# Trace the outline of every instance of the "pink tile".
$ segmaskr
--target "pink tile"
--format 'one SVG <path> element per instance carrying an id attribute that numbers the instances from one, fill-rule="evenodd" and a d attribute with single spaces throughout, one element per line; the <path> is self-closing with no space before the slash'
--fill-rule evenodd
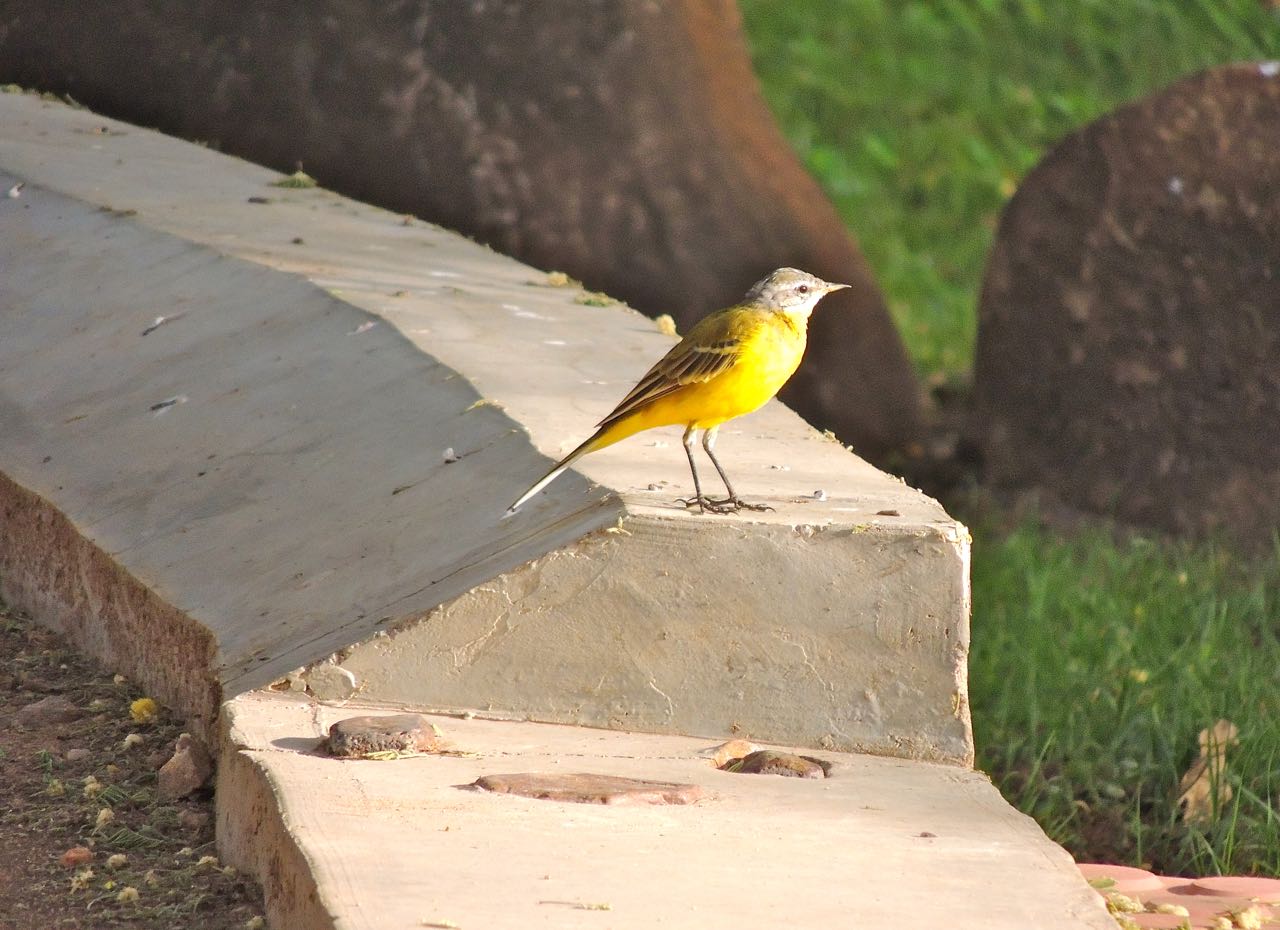
<path id="1" fill-rule="evenodd" d="M 1138 892 L 1163 890 L 1164 886 L 1160 878 L 1149 871 L 1128 866 L 1094 863 L 1077 863 L 1077 867 L 1086 880 L 1091 881 L 1101 878 L 1111 878 L 1116 882 L 1115 886 L 1104 891 L 1116 891 L 1130 895 Z"/>
<path id="2" fill-rule="evenodd" d="M 1280 904 L 1280 880 L 1265 878 L 1239 876 L 1241 877 L 1207 877 L 1194 880 L 1195 887 L 1203 893 L 1221 896 L 1231 896 L 1246 899 L 1257 899 L 1264 902 Z"/>

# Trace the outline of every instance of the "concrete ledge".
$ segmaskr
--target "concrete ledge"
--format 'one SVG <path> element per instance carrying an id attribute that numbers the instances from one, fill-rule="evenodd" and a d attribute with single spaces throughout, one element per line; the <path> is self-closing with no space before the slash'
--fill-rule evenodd
<path id="1" fill-rule="evenodd" d="M 494 579 L 436 609 L 428 618 L 344 651 L 340 664 L 354 674 L 362 699 L 419 707 L 517 709 L 532 719 L 654 732 L 736 736 L 967 764 L 972 762 L 965 697 L 966 544 L 945 527 L 914 527 L 911 531 L 770 523 L 706 525 L 704 521 L 634 518 L 625 521 L 623 533 L 597 532 Z"/>
<path id="2" fill-rule="evenodd" d="M 322 706 L 281 695 L 253 693 L 230 702 L 223 717 L 224 759 L 235 759 L 235 782 L 218 793 L 220 850 L 225 860 L 247 869 L 301 856 L 315 884 L 268 881 L 268 913 L 274 926 L 381 930 L 425 926 L 599 928 L 881 927 L 965 930 L 1114 930 L 1115 924 L 1065 853 L 1046 839 L 1034 822 L 1007 806 L 985 777 L 955 767 L 820 752 L 833 768 L 824 781 L 717 771 L 703 754 L 707 741 L 478 719 L 437 718 L 437 724 L 459 755 L 418 757 L 391 762 L 336 760 L 315 752 L 332 722 L 378 709 Z M 705 799 L 686 806 L 608 806 L 565 803 L 461 790 L 481 775 L 518 772 L 603 774 L 701 786 Z M 284 849 L 275 846 L 285 831 L 291 839 Z"/>
<path id="3" fill-rule="evenodd" d="M 270 927 L 309 930 L 345 926 L 317 887 L 313 858 L 304 847 L 305 832 L 284 801 L 291 788 L 242 749 L 239 724 L 224 718 L 215 744 L 218 750 L 216 836 L 221 859 L 256 877 L 261 885 Z"/>
<path id="4" fill-rule="evenodd" d="M 672 501 L 690 491 L 676 432 L 647 434 L 590 457 L 510 520 L 499 519 L 506 504 L 608 409 L 671 341 L 634 312 L 584 303 L 581 293 L 447 232 L 321 191 L 274 188 L 275 173 L 173 139 L 26 95 L 0 95 L 0 186 L 26 181 L 22 197 L 0 200 L 0 433 L 0 464 L 17 533 L 0 558 L 9 597 L 98 655 L 123 658 L 148 687 L 206 721 L 220 701 L 319 662 L 340 661 L 366 699 L 439 707 L 484 706 L 543 720 L 709 735 L 735 733 L 788 742 L 968 764 L 973 760 L 964 672 L 968 641 L 968 535 L 932 501 L 868 466 L 776 404 L 725 429 L 719 450 L 743 492 L 778 509 L 750 519 L 692 516 Z M 69 619 L 88 603 L 92 624 Z"/>

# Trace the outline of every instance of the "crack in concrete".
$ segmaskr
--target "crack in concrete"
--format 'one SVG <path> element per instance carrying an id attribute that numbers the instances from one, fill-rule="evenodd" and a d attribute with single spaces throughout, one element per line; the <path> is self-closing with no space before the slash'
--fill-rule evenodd
<path id="1" fill-rule="evenodd" d="M 827 694 L 835 694 L 835 686 L 822 676 L 804 644 L 794 639 L 788 631 L 782 630 L 775 630 L 773 635 L 775 639 L 798 650 L 802 659 L 802 663 L 812 674 Z"/>
<path id="2" fill-rule="evenodd" d="M 660 689 L 651 677 L 646 683 L 649 688 L 657 693 L 666 701 L 667 705 L 666 715 L 668 719 L 674 718 L 674 703 L 668 694 Z"/>
<path id="3" fill-rule="evenodd" d="M 448 653 L 454 669 L 461 669 L 473 663 L 476 656 L 491 640 L 500 635 L 500 627 L 506 626 L 505 632 L 510 632 L 511 627 L 509 622 L 515 603 L 508 592 L 491 586 L 477 587 L 473 593 L 482 594 L 491 594 L 499 596 L 507 601 L 507 608 L 494 617 L 488 629 L 477 636 L 459 645 L 430 651 L 429 656 L 434 657 Z"/>

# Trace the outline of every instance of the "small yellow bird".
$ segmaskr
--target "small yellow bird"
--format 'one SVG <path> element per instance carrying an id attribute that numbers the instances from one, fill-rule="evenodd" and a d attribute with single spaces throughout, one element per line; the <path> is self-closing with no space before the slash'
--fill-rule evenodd
<path id="1" fill-rule="evenodd" d="M 796 370 L 805 350 L 809 316 L 823 295 L 850 285 L 829 283 L 794 268 L 780 268 L 755 284 L 740 304 L 714 312 L 702 319 L 645 375 L 608 416 L 599 422 L 597 431 L 562 460 L 509 507 L 509 515 L 546 486 L 580 457 L 650 428 L 673 425 L 685 425 L 683 441 L 694 483 L 695 496 L 679 501 L 687 507 L 697 506 L 701 512 L 730 513 L 742 509 L 761 511 L 773 508 L 740 500 L 713 451 L 720 424 L 760 408 L 777 393 Z M 703 495 L 693 454 L 698 432 L 703 431 L 702 446 L 724 483 L 728 495 L 721 500 Z"/>

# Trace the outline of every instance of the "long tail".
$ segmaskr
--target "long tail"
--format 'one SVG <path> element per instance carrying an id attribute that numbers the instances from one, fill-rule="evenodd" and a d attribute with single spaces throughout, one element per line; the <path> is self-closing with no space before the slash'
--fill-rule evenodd
<path id="1" fill-rule="evenodd" d="M 510 516 L 522 505 L 547 486 L 576 461 L 586 454 L 611 443 L 601 441 L 604 437 L 605 430 L 600 430 L 577 447 L 510 505 L 504 516 Z"/>

